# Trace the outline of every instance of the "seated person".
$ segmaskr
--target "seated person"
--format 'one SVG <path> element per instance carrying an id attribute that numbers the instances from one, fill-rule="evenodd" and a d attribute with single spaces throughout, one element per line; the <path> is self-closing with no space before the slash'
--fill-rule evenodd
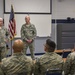
<path id="1" fill-rule="evenodd" d="M 68 54 L 64 67 L 64 71 L 65 75 L 70 75 L 68 74 L 73 75 L 75 75 L 75 51 L 73 52 L 69 54 Z"/>
<path id="2" fill-rule="evenodd" d="M 64 64 L 62 57 L 56 53 L 54 52 L 56 45 L 54 42 L 49 39 L 46 40 L 46 45 L 45 43 L 44 48 L 45 54 L 40 57 L 36 60 L 35 67 L 34 75 L 46 75 L 47 70 L 58 68 L 61 70 L 63 69 L 63 62 Z"/>
<path id="3" fill-rule="evenodd" d="M 13 49 L 14 53 L 12 54 L 13 55 L 7 58 L 2 59 L 2 62 L 0 63 L 0 67 L 2 71 L 1 72 L 3 71 L 4 75 L 21 75 L 21 73 L 25 73 L 25 75 L 31 75 L 32 73 L 33 66 L 32 68 L 33 65 L 32 60 L 32 59 L 23 54 L 22 51 L 24 47 L 24 42 L 23 44 L 22 40 L 18 39 L 19 40 L 15 40 L 15 42 L 13 44 Z M 1 74 L 0 73 L 0 75 L 1 75 Z"/>

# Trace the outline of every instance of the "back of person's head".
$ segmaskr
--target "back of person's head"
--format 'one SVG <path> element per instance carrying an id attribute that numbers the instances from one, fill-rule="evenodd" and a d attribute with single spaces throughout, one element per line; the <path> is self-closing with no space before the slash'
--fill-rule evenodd
<path id="1" fill-rule="evenodd" d="M 46 42 L 46 46 L 48 47 L 48 51 L 51 52 L 53 52 L 54 51 L 56 46 L 55 42 L 49 39 L 47 39 Z"/>
<path id="2" fill-rule="evenodd" d="M 19 40 L 15 40 L 13 44 L 13 48 L 14 52 L 21 52 L 23 50 L 24 46 L 24 44 L 22 40 L 18 39 Z"/>

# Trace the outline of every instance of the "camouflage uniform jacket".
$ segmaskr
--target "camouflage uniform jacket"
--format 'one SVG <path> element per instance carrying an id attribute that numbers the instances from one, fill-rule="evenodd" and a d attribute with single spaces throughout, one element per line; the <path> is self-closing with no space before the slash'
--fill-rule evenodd
<path id="1" fill-rule="evenodd" d="M 35 66 L 35 71 L 34 75 L 45 75 L 46 71 L 49 69 L 50 70 L 51 69 L 60 68 L 58 69 L 63 70 L 63 62 L 62 57 L 54 52 L 47 52 L 43 55 L 36 61 Z"/>
<path id="2" fill-rule="evenodd" d="M 64 67 L 64 69 L 65 75 L 70 75 L 68 74 L 74 75 L 75 71 L 75 52 L 71 53 L 67 56 L 67 57 Z"/>
<path id="3" fill-rule="evenodd" d="M 24 42 L 29 39 L 30 40 L 34 40 L 36 36 L 37 33 L 36 30 L 35 26 L 33 24 L 29 24 L 29 26 L 28 26 L 25 24 L 23 24 L 21 28 L 21 37 Z"/>
<path id="4" fill-rule="evenodd" d="M 1 67 L 5 74 L 7 75 L 11 75 L 20 73 L 25 72 L 27 74 L 25 75 L 30 75 L 30 74 L 32 70 L 33 62 L 32 64 L 32 59 L 31 59 L 23 54 L 21 53 L 14 53 L 13 55 L 7 58 L 5 58 L 2 60 Z"/>
<path id="5" fill-rule="evenodd" d="M 6 35 L 8 35 L 9 35 L 9 33 L 7 29 L 5 27 L 4 29 L 4 25 L 0 30 L 0 47 L 5 47 L 6 45 L 6 40 L 5 42 L 6 39 L 9 40 L 9 36 L 8 37 L 8 39 Z"/>

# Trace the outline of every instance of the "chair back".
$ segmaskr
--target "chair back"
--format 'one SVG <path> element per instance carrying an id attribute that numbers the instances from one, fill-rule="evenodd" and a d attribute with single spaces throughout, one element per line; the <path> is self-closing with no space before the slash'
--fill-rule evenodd
<path id="1" fill-rule="evenodd" d="M 22 73 L 16 74 L 19 75 L 28 75 L 24 72 Z"/>
<path id="2" fill-rule="evenodd" d="M 60 68 L 57 68 L 53 69 L 47 69 L 46 74 L 47 75 L 62 75 L 62 70 L 58 69 Z"/>

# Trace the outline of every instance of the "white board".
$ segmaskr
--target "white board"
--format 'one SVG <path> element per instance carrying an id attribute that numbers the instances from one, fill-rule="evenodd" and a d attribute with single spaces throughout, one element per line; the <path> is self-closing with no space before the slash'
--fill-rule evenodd
<path id="1" fill-rule="evenodd" d="M 35 25 L 37 32 L 37 36 L 42 37 L 46 37 L 51 36 L 51 15 L 50 14 L 44 15 L 46 14 L 42 15 L 38 14 L 37 15 L 33 14 L 35 15 L 30 15 L 31 21 L 31 23 Z M 25 16 L 27 15 L 23 14 L 15 14 L 16 26 L 17 33 L 16 37 L 20 37 L 20 32 L 22 24 L 26 23 L 25 22 Z M 10 14 L 4 14 L 4 23 L 5 27 L 9 28 L 8 27 L 8 26 Z"/>
<path id="2" fill-rule="evenodd" d="M 25 12 L 29 12 L 36 13 L 34 12 L 39 13 L 50 13 L 50 0 L 5 0 L 5 12 L 10 12 L 11 7 L 11 3 L 14 7 L 15 12 L 23 12 L 21 13 Z"/>

